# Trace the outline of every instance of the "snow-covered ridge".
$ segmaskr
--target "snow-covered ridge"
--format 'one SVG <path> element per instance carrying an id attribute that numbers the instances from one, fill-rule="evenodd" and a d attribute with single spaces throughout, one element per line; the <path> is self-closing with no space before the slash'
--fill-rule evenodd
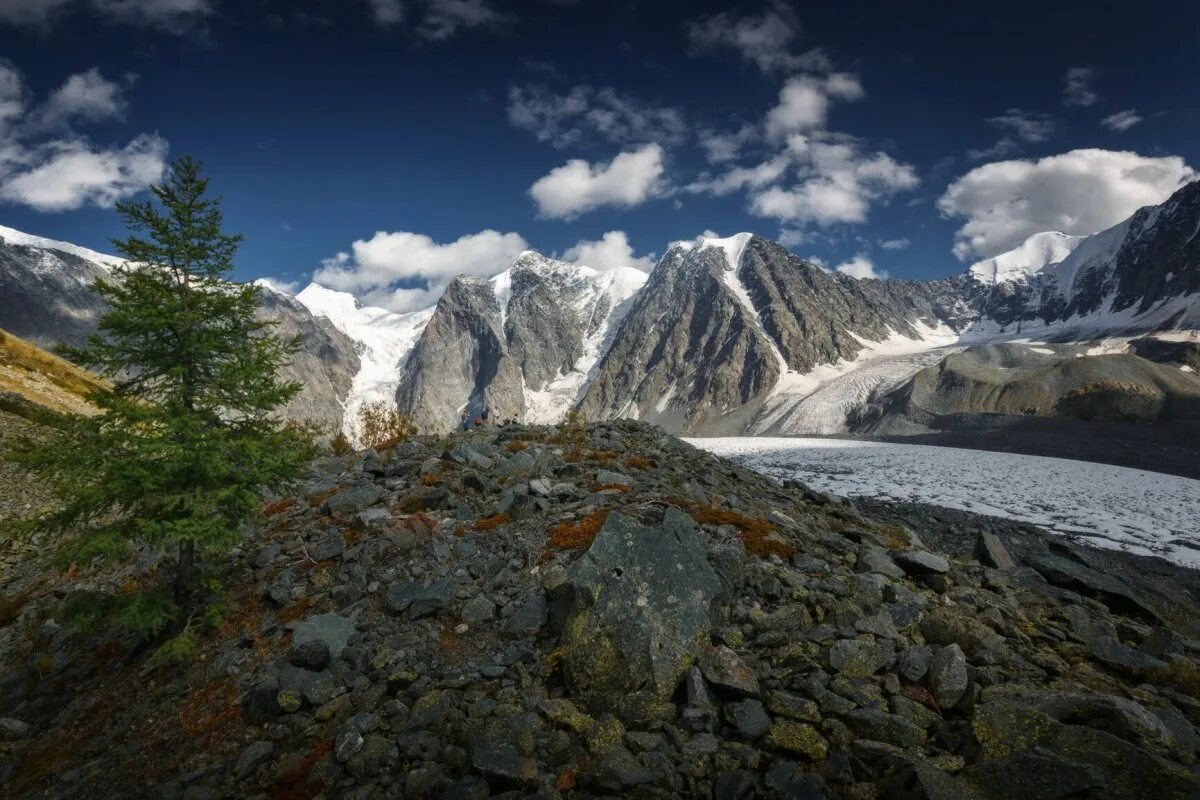
<path id="1" fill-rule="evenodd" d="M 1055 231 L 1035 233 L 1012 250 L 978 262 L 969 267 L 968 273 L 982 283 L 990 285 L 1022 280 L 1062 261 L 1088 237 L 1074 236 Z"/>
<path id="2" fill-rule="evenodd" d="M 0 238 L 6 243 L 58 251 L 70 254 L 108 268 L 118 266 L 124 263 L 124 259 L 111 255 L 98 252 L 78 245 L 29 234 L 4 226 L 0 225 Z"/>

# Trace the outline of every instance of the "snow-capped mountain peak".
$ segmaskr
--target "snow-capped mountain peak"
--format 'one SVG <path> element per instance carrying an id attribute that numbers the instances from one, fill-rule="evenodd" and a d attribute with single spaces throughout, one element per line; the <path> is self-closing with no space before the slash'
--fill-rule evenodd
<path id="1" fill-rule="evenodd" d="M 975 263 L 969 267 L 968 273 L 980 283 L 992 285 L 1022 280 L 1064 260 L 1087 237 L 1070 235 L 1056 231 L 1035 233 L 1012 250 Z"/>
<path id="2" fill-rule="evenodd" d="M 124 263 L 124 259 L 111 255 L 102 253 L 77 245 L 30 234 L 5 226 L 0 225 L 0 242 L 21 246 L 33 247 L 67 253 L 108 268 L 118 266 Z"/>

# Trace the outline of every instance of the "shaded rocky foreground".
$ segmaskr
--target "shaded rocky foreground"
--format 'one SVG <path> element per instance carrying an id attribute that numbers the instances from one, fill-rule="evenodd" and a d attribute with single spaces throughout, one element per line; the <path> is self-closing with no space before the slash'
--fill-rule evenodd
<path id="1" fill-rule="evenodd" d="M 573 430 L 511 427 L 400 445 L 391 451 L 320 460 L 299 495 L 266 502 L 263 523 L 225 568 L 233 609 L 183 667 L 155 667 L 125 639 L 74 635 L 52 621 L 54 595 L 84 588 L 73 575 L 10 579 L 0 633 L 6 662 L 0 692 L 0 794 L 13 797 L 314 798 L 656 797 L 1037 798 L 1195 797 L 1200 790 L 1198 607 L 1186 587 L 1141 586 L 1090 566 L 1092 553 L 1023 540 L 1011 553 L 992 532 L 947 557 L 924 549 L 920 530 L 868 518 L 844 501 L 747 472 L 645 426 L 621 421 Z M 130 588 L 154 578 L 154 560 L 144 556 L 95 588 Z"/>

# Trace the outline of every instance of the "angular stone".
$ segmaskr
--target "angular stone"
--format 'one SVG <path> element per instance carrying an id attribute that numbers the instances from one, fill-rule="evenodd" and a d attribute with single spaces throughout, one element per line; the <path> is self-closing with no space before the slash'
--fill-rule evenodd
<path id="1" fill-rule="evenodd" d="M 963 697 L 968 687 L 969 681 L 967 660 L 960 646 L 955 643 L 942 648 L 933 658 L 929 670 L 929 688 L 941 709 L 952 709 Z"/>
<path id="2" fill-rule="evenodd" d="M 334 739 L 334 756 L 338 762 L 345 763 L 362 749 L 364 742 L 362 734 L 356 729 L 348 727 L 338 732 Z"/>
<path id="3" fill-rule="evenodd" d="M 861 572 L 875 573 L 893 578 L 904 578 L 906 573 L 886 552 L 876 548 L 866 548 L 860 553 L 857 563 L 857 569 Z"/>
<path id="4" fill-rule="evenodd" d="M 254 773 L 258 766 L 269 760 L 274 754 L 274 745 L 271 741 L 261 740 L 252 743 L 245 747 L 240 754 L 234 766 L 234 775 L 239 779 L 243 779 Z"/>
<path id="5" fill-rule="evenodd" d="M 504 631 L 508 634 L 515 637 L 527 637 L 536 636 L 547 623 L 549 611 L 546 592 L 539 591 L 527 599 L 505 622 Z"/>
<path id="6" fill-rule="evenodd" d="M 481 594 L 468 601 L 463 605 L 460 615 L 463 621 L 469 625 L 476 626 L 495 617 L 496 607 L 494 602 L 487 597 Z"/>
<path id="7" fill-rule="evenodd" d="M 832 669 L 849 677 L 866 677 L 872 675 L 892 661 L 892 654 L 878 643 L 861 639 L 843 639 L 835 643 L 829 650 L 829 662 Z"/>
<path id="8" fill-rule="evenodd" d="M 502 784 L 530 784 L 537 780 L 537 767 L 533 760 L 521 754 L 512 742 L 488 738 L 477 742 L 470 748 L 470 762 L 472 767 L 486 777 Z"/>
<path id="9" fill-rule="evenodd" d="M 540 703 L 539 708 L 549 721 L 557 727 L 568 729 L 576 733 L 582 734 L 591 731 L 596 724 L 594 719 L 579 709 L 569 699 L 547 699 Z"/>
<path id="10" fill-rule="evenodd" d="M 387 587 L 384 598 L 385 608 L 394 613 L 401 613 L 407 611 L 409 618 L 415 620 L 435 613 L 449 607 L 454 598 L 455 590 L 454 584 L 448 579 L 440 579 L 428 584 L 420 581 L 415 581 L 404 584 L 393 584 Z"/>
<path id="11" fill-rule="evenodd" d="M 908 574 L 918 576 L 936 574 L 946 574 L 949 570 L 949 562 L 944 557 L 924 551 L 911 551 L 896 551 L 892 555 L 893 560 Z"/>
<path id="12" fill-rule="evenodd" d="M 726 715 L 742 737 L 752 740 L 762 737 L 770 728 L 773 722 L 760 701 L 753 699 L 748 699 L 737 703 L 733 703 L 726 706 Z"/>
<path id="13" fill-rule="evenodd" d="M 0 736 L 7 740 L 17 740 L 25 738 L 29 733 L 31 729 L 29 724 L 14 718 L 5 717 L 0 719 Z"/>
<path id="14" fill-rule="evenodd" d="M 293 649 L 297 649 L 312 641 L 320 642 L 327 648 L 330 658 L 336 659 L 341 657 L 349 639 L 355 633 L 356 625 L 354 619 L 331 613 L 314 616 L 297 625 L 293 633 Z"/>
<path id="15" fill-rule="evenodd" d="M 998 536 L 989 532 L 981 531 L 977 536 L 975 546 L 975 553 L 980 562 L 986 566 L 999 570 L 1008 571 L 1016 568 L 1016 564 Z"/>
<path id="16" fill-rule="evenodd" d="M 377 504 L 384 496 L 383 489 L 372 483 L 342 489 L 325 500 L 324 506 L 327 512 L 334 516 L 349 519 L 356 513 L 370 506 Z"/>
<path id="17" fill-rule="evenodd" d="M 1138 597 L 1132 588 L 1117 578 L 1101 573 L 1071 559 L 1053 555 L 1044 555 L 1030 560 L 1031 566 L 1051 584 L 1087 595 L 1103 601 L 1112 611 L 1137 614 L 1152 620 L 1158 620 L 1158 614 Z"/>
<path id="18" fill-rule="evenodd" d="M 699 667 L 705 679 L 714 686 L 747 695 L 758 695 L 759 685 L 756 675 L 745 663 L 738 654 L 728 647 L 722 646 L 711 647 L 702 652 L 699 659 Z"/>
<path id="19" fill-rule="evenodd" d="M 791 719 L 816 723 L 821 721 L 821 714 L 818 705 L 811 700 L 781 691 L 772 691 L 768 697 L 767 708 L 771 713 Z"/>
<path id="20" fill-rule="evenodd" d="M 781 719 L 773 724 L 767 734 L 765 741 L 766 745 L 772 748 L 799 754 L 813 761 L 823 760 L 828 755 L 828 743 L 816 730 L 807 724 Z"/>
<path id="21" fill-rule="evenodd" d="M 307 549 L 308 555 L 313 561 L 322 562 L 344 555 L 347 547 L 345 539 L 341 532 L 335 529 L 329 529 L 320 537 L 309 545 Z"/>
<path id="22" fill-rule="evenodd" d="M 669 508 L 660 527 L 646 528 L 618 513 L 611 514 L 594 541 L 570 572 L 576 606 L 561 637 L 567 686 L 594 711 L 610 710 L 633 722 L 652 719 L 675 713 L 669 697 L 710 636 L 709 608 L 720 589 L 690 516 Z"/>
<path id="23" fill-rule="evenodd" d="M 917 725 L 901 716 L 872 709 L 855 709 L 846 715 L 846 721 L 850 728 L 862 738 L 886 743 L 905 748 L 913 748 L 922 745 L 926 738 L 925 731 Z"/>
<path id="24" fill-rule="evenodd" d="M 607 752 L 600 758 L 595 770 L 595 782 L 598 788 L 609 791 L 623 794 L 626 790 L 653 782 L 655 776 L 637 761 L 636 757 L 623 747 L 617 747 Z"/>
<path id="25" fill-rule="evenodd" d="M 1166 666 L 1166 662 L 1126 646 L 1117 639 L 1109 637 L 1101 637 L 1092 642 L 1092 656 L 1112 669 L 1134 676 L 1142 677 Z"/>
<path id="26" fill-rule="evenodd" d="M 932 658 L 932 652 L 929 647 L 922 645 L 909 648 L 901 653 L 898 660 L 898 669 L 901 675 L 910 682 L 919 682 L 927 674 Z"/>

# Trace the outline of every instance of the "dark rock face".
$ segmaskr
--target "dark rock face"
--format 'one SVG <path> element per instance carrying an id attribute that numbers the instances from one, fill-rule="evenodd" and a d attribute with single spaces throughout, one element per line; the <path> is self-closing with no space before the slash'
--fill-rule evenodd
<path id="1" fill-rule="evenodd" d="M 691 249 L 674 247 L 660 260 L 619 327 L 614 342 L 603 357 L 579 407 L 589 418 L 634 417 L 673 431 L 737 432 L 747 425 L 781 374 L 780 364 L 773 354 L 772 343 L 755 323 L 751 311 L 742 304 L 722 277 L 728 267 L 724 251 L 718 248 Z"/>
<path id="2" fill-rule="evenodd" d="M 637 271 L 605 274 L 548 259 L 531 252 L 522 255 L 508 271 L 488 281 L 462 276 L 451 282 L 405 364 L 397 393 L 398 405 L 411 416 L 421 430 L 444 433 L 455 426 L 464 407 L 473 419 L 487 406 L 495 419 L 546 417 L 537 421 L 556 422 L 573 403 L 597 352 L 607 345 L 606 335 L 626 311 L 625 297 L 641 282 Z M 549 391 L 551 398 L 534 399 L 537 394 Z M 574 378 L 551 387 L 566 376 Z"/>
<path id="3" fill-rule="evenodd" d="M 719 583 L 706 559 L 692 519 L 671 510 L 658 530 L 645 527 L 614 513 L 570 574 L 577 605 L 563 635 L 563 658 L 570 686 L 593 710 L 612 711 L 629 720 L 659 719 L 670 706 L 669 699 L 706 642 L 709 629 L 709 607 L 719 590 Z"/>
<path id="4" fill-rule="evenodd" d="M 520 417 L 525 408 L 518 366 L 507 350 L 501 311 L 490 283 L 476 278 L 460 277 L 451 282 L 406 363 L 397 392 L 397 404 L 408 413 L 420 430 L 446 432 L 458 423 L 459 410 L 465 403 L 477 411 L 488 405 L 499 418 Z"/>

